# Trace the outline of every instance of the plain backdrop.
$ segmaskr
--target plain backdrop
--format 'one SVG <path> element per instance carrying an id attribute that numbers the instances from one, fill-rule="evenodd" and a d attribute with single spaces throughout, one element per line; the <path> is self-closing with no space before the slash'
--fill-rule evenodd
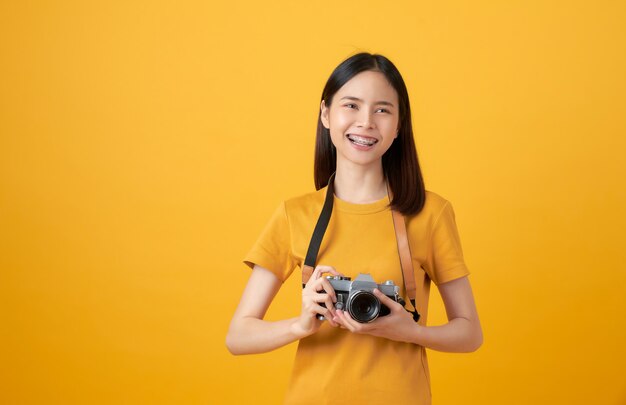
<path id="1" fill-rule="evenodd" d="M 355 52 L 378 52 L 390 58 L 402 73 L 409 90 L 416 140 L 427 187 L 452 201 L 484 332 L 484 345 L 474 354 L 429 353 L 434 404 L 626 404 L 626 312 L 625 193 L 626 111 L 626 7 L 623 1 L 366 1 L 352 2 L 60 1 L 2 2 L 0 15 L 0 402 L 10 404 L 200 404 L 279 403 L 287 385 L 296 344 L 262 355 L 234 357 L 223 344 L 229 321 L 251 271 L 241 262 L 281 200 L 313 191 L 313 147 L 322 87 L 335 66 Z M 267 317 L 275 320 L 298 315 L 300 294 L 297 276 L 286 282 Z M 431 292 L 430 325 L 447 321 L 436 287 Z"/>

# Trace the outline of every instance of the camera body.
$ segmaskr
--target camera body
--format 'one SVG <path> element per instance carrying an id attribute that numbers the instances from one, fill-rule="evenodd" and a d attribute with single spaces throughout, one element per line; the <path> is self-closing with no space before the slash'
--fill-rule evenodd
<path id="1" fill-rule="evenodd" d="M 361 273 L 352 281 L 350 277 L 334 276 L 328 276 L 326 277 L 336 293 L 337 301 L 334 305 L 335 309 L 347 311 L 354 320 L 361 323 L 368 323 L 373 321 L 380 316 L 385 316 L 390 313 L 390 309 L 386 306 L 374 295 L 373 291 L 376 287 L 384 294 L 391 299 L 404 305 L 404 301 L 399 295 L 399 288 L 393 281 L 388 280 L 381 284 L 376 283 L 370 274 Z M 324 320 L 323 315 L 318 315 L 318 319 Z"/>

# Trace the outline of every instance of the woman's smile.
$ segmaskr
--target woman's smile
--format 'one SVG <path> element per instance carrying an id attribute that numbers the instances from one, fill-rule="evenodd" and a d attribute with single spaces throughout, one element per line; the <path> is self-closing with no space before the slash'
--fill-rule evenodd
<path id="1" fill-rule="evenodd" d="M 368 150 L 372 149 L 374 145 L 378 143 L 378 139 L 375 138 L 357 134 L 347 134 L 346 137 L 353 145 L 357 150 Z"/>

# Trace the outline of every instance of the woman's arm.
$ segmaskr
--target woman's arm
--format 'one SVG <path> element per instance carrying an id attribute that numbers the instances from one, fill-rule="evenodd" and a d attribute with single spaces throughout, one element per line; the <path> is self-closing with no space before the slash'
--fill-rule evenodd
<path id="1" fill-rule="evenodd" d="M 413 342 L 434 350 L 446 352 L 473 352 L 481 346 L 483 341 L 483 335 L 469 280 L 467 276 L 444 283 L 439 284 L 438 288 L 444 303 L 449 323 L 438 326 L 418 326 L 414 333 Z"/>
<path id="2" fill-rule="evenodd" d="M 334 292 L 327 280 L 320 277 L 324 271 L 336 274 L 335 270 L 327 266 L 317 266 L 302 293 L 303 300 L 301 316 L 274 322 L 264 321 L 263 318 L 269 306 L 283 283 L 270 271 L 260 266 L 255 265 L 239 304 L 232 319 L 226 338 L 226 346 L 231 353 L 236 355 L 267 352 L 283 346 L 316 332 L 319 328 L 322 322 L 315 318 L 316 314 L 321 314 L 332 320 L 333 314 L 327 308 L 334 308 L 332 302 L 336 300 Z M 325 302 L 327 309 L 318 304 Z M 331 293 L 318 293 L 323 289 Z M 331 321 L 332 326 L 336 324 Z"/>
<path id="3" fill-rule="evenodd" d="M 346 311 L 337 311 L 336 322 L 355 333 L 365 333 L 394 340 L 414 343 L 434 350 L 446 352 L 471 352 L 477 350 L 482 344 L 483 339 L 482 332 L 470 284 L 467 276 L 452 281 L 440 284 L 438 287 L 446 308 L 448 323 L 440 326 L 422 326 L 414 322 L 411 314 L 398 303 L 376 290 L 377 297 L 387 306 L 391 309 L 391 313 L 368 324 L 362 324 L 353 320 Z"/>

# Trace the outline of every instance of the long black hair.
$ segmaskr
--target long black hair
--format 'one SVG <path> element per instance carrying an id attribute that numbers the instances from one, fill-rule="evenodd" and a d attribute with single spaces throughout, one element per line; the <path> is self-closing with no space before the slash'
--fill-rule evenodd
<path id="1" fill-rule="evenodd" d="M 400 212 L 406 216 L 416 214 L 422 210 L 425 200 L 425 187 L 419 163 L 412 130 L 410 106 L 407 88 L 399 71 L 389 59 L 382 55 L 363 52 L 350 57 L 337 66 L 328 79 L 322 93 L 320 104 L 323 99 L 326 106 L 330 108 L 333 97 L 340 88 L 354 76 L 364 71 L 374 71 L 382 73 L 397 93 L 399 102 L 399 131 L 397 137 L 382 157 L 383 174 L 387 179 L 393 195 L 390 205 L 392 209 Z M 318 119 L 314 164 L 314 182 L 317 190 L 326 186 L 331 174 L 336 171 L 336 149 L 330 138 L 330 132 L 321 122 L 321 110 Z"/>

